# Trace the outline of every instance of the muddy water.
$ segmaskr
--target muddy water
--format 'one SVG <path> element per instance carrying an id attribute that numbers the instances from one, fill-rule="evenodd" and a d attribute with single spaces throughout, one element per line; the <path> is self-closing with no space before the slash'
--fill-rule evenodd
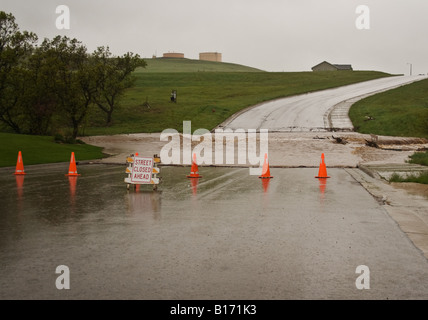
<path id="1" fill-rule="evenodd" d="M 163 179 L 158 192 L 152 192 L 150 185 L 128 191 L 124 182 L 125 165 L 87 165 L 77 167 L 81 176 L 74 178 L 66 177 L 67 165 L 26 166 L 27 176 L 15 177 L 12 169 L 0 169 L 0 299 L 394 299 L 428 299 L 428 262 L 375 200 L 342 169 L 329 169 L 330 180 L 316 180 L 317 169 L 270 169 L 274 179 L 263 180 L 249 174 L 246 168 L 200 168 L 201 179 L 186 179 L 190 168 L 162 167 L 160 175 Z M 365 264 L 370 270 L 370 289 L 360 290 L 356 288 L 356 267 Z M 69 268 L 70 289 L 57 290 L 56 281 L 61 275 L 54 272 L 60 264 Z"/>

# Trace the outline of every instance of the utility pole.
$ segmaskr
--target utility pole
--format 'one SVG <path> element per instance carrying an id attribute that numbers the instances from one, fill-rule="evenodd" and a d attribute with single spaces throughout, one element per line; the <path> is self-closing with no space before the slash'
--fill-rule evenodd
<path id="1" fill-rule="evenodd" d="M 410 76 L 412 76 L 412 64 L 411 63 L 407 63 L 409 66 L 410 64 Z"/>

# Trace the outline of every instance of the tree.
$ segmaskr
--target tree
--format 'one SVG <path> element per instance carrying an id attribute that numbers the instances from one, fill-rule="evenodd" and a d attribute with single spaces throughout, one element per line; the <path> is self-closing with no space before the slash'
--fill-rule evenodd
<path id="1" fill-rule="evenodd" d="M 22 66 L 30 56 L 34 49 L 34 45 L 37 40 L 37 36 L 33 33 L 25 31 L 20 32 L 14 16 L 3 11 L 0 11 L 0 120 L 18 133 L 22 132 L 25 121 L 25 117 L 23 116 L 22 101 L 22 90 L 24 86 L 22 74 L 25 70 Z"/>
<path id="2" fill-rule="evenodd" d="M 91 106 L 97 106 L 106 113 L 107 126 L 111 124 L 113 111 L 117 108 L 119 100 L 126 88 L 132 86 L 134 79 L 131 73 L 139 66 L 145 67 L 147 63 L 136 54 L 128 53 L 118 57 L 113 57 L 108 47 L 99 47 L 93 55 L 89 55 L 85 46 L 77 40 L 66 37 L 57 36 L 51 40 L 45 39 L 39 46 L 35 46 L 37 35 L 26 31 L 20 32 L 13 15 L 0 11 L 0 121 L 10 127 L 17 133 L 26 133 L 43 135 L 52 133 L 52 123 L 62 126 L 66 125 L 72 128 L 71 138 L 76 139 L 81 125 L 85 119 Z"/>
<path id="3" fill-rule="evenodd" d="M 39 49 L 44 57 L 46 63 L 53 68 L 47 69 L 47 76 L 48 86 L 52 89 L 59 113 L 63 116 L 67 124 L 72 127 L 72 138 L 75 139 L 78 134 L 79 127 L 85 118 L 92 101 L 95 90 L 95 85 L 94 78 L 91 74 L 91 67 L 86 47 L 82 43 L 75 39 L 71 39 L 65 36 L 63 37 L 58 36 L 51 40 L 45 39 Z"/>
<path id="4" fill-rule="evenodd" d="M 118 105 L 118 101 L 126 89 L 132 86 L 135 80 L 131 73 L 138 67 L 145 67 L 146 63 L 139 55 L 128 52 L 122 56 L 113 57 L 108 47 L 98 47 L 91 58 L 96 85 L 96 91 L 93 97 L 95 103 L 100 109 L 106 113 L 106 125 L 111 125 L 112 121 L 112 114 Z"/>
<path id="5" fill-rule="evenodd" d="M 36 49 L 29 59 L 25 66 L 25 68 L 21 73 L 21 78 L 24 85 L 21 91 L 23 109 L 28 123 L 27 127 L 30 134 L 43 135 L 51 134 L 51 120 L 57 110 L 57 99 L 53 87 L 50 86 L 50 78 L 55 72 L 55 66 L 48 61 L 42 51 Z"/>

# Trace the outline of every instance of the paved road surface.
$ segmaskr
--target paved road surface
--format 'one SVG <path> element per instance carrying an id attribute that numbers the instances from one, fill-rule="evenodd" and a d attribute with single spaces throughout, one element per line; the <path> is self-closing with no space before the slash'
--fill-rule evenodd
<path id="1" fill-rule="evenodd" d="M 0 170 L 0 208 L 0 299 L 251 299 L 428 299 L 428 261 L 401 230 L 380 204 L 343 169 L 329 169 L 330 179 L 322 181 L 314 178 L 316 168 L 296 169 L 271 168 L 273 179 L 264 181 L 248 174 L 247 168 L 201 168 L 202 180 L 188 180 L 189 167 L 161 167 L 163 182 L 159 192 L 127 190 L 124 182 L 125 166 L 99 165 L 78 166 L 81 176 L 76 179 L 63 176 L 68 168 L 67 163 L 47 166 L 28 166 L 26 177 L 14 177 L 12 168 Z M 55 271 L 60 264 L 70 268 L 70 290 L 58 290 L 55 283 L 58 276 Z M 357 278 L 356 267 L 364 264 L 370 269 L 370 289 L 359 290 L 355 284 Z"/>
<path id="2" fill-rule="evenodd" d="M 269 131 L 287 132 L 294 131 L 325 131 L 332 127 L 338 129 L 343 129 L 347 130 L 352 129 L 352 125 L 348 119 L 347 114 L 350 104 L 340 105 L 341 102 L 350 100 L 354 102 L 361 98 L 383 91 L 419 80 L 426 79 L 426 76 L 398 76 L 368 81 L 352 85 L 279 99 L 261 104 L 248 109 L 238 115 L 233 117 L 222 124 L 223 127 L 233 129 L 269 129 Z M 328 117 L 333 110 L 333 117 Z M 334 110 L 336 105 L 338 109 Z"/>

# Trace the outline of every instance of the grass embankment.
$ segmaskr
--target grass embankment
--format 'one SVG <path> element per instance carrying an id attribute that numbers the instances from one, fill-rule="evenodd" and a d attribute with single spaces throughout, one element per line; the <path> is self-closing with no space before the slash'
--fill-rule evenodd
<path id="1" fill-rule="evenodd" d="M 428 171 L 425 171 L 418 174 L 414 174 L 407 176 L 403 177 L 398 174 L 393 174 L 389 180 L 391 182 L 413 182 L 417 183 L 428 184 Z M 426 166 L 428 166 L 428 152 L 417 152 L 415 153 L 408 158 L 410 158 L 408 162 L 411 163 L 418 164 Z"/>
<path id="2" fill-rule="evenodd" d="M 395 173 L 390 177 L 389 182 L 411 182 L 415 183 L 428 184 L 428 172 L 423 172 L 418 175 L 411 175 L 404 177 L 400 176 L 399 174 Z"/>
<path id="3" fill-rule="evenodd" d="M 428 152 L 417 152 L 410 156 L 410 160 L 407 162 L 417 164 L 428 166 Z"/>
<path id="4" fill-rule="evenodd" d="M 53 137 L 43 136 L 35 136 L 4 133 L 0 133 L 0 167 L 16 166 L 18 152 L 21 151 L 23 159 L 24 166 L 34 164 L 39 164 L 61 162 L 65 162 L 70 161 L 71 152 L 75 152 L 76 161 L 96 159 L 103 158 L 102 148 L 84 144 L 61 144 L 54 142 Z"/>
<path id="5" fill-rule="evenodd" d="M 349 114 L 354 126 L 355 130 L 361 133 L 367 133 L 390 136 L 413 137 L 428 138 L 428 80 L 422 80 L 417 82 L 375 95 L 359 101 L 351 107 Z M 406 177 L 402 177 L 397 174 L 392 175 L 390 182 L 415 182 L 428 184 L 428 173 L 419 174 Z M 428 166 L 428 152 L 417 152 L 411 156 L 408 162 Z"/>
<path id="6" fill-rule="evenodd" d="M 351 107 L 349 115 L 356 131 L 363 133 L 367 133 L 390 136 L 413 137 L 428 138 L 428 80 L 423 80 L 375 95 L 359 101 Z"/>
<path id="7" fill-rule="evenodd" d="M 95 109 L 86 123 L 83 133 L 87 135 L 105 135 L 125 133 L 150 132 L 161 132 L 169 127 L 182 132 L 183 121 L 191 120 L 193 129 L 201 128 L 212 129 L 235 113 L 249 106 L 273 99 L 360 82 L 383 77 L 391 75 L 372 71 L 312 72 L 291 72 L 283 73 L 261 72 L 161 72 L 156 73 L 148 72 L 144 69 L 140 69 L 135 72 L 136 80 L 135 86 L 127 91 L 121 102 L 121 106 L 113 115 L 113 125 L 109 127 L 104 126 L 104 115 L 99 111 Z M 177 90 L 177 103 L 170 102 L 170 95 L 172 90 Z"/>
<path id="8" fill-rule="evenodd" d="M 154 59 L 144 59 L 148 65 L 144 68 L 144 72 L 153 73 L 160 73 L 191 72 L 263 72 L 263 70 L 258 69 L 242 65 L 232 63 L 220 62 L 207 61 L 187 59 L 167 58 L 158 58 Z"/>

